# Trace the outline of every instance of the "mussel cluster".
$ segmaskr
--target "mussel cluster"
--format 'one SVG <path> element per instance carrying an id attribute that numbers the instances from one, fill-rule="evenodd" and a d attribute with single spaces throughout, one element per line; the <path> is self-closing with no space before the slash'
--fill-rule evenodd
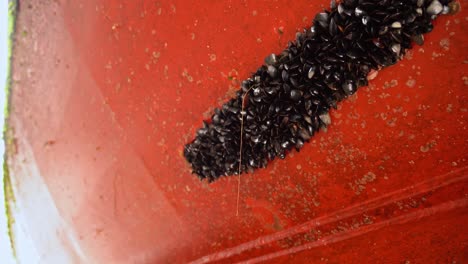
<path id="1" fill-rule="evenodd" d="M 204 122 L 203 127 L 197 131 L 195 139 L 184 147 L 184 156 L 191 165 L 194 173 L 202 179 L 212 181 L 221 176 L 238 174 L 242 126 L 242 150 L 241 173 L 265 166 L 276 157 L 283 159 L 292 148 L 299 151 L 320 128 L 331 124 L 328 112 L 331 107 L 336 108 L 338 102 L 355 93 L 359 87 L 368 85 L 368 73 L 395 64 L 414 43 L 422 45 L 424 41 L 423 34 L 430 32 L 433 27 L 432 21 L 440 14 L 450 13 L 453 2 L 448 0 L 345 0 L 337 2 L 332 1 L 331 10 L 322 12 L 316 15 L 311 28 L 298 33 L 295 41 L 289 43 L 287 48 L 280 54 L 272 54 L 265 58 L 265 63 L 251 77 L 244 81 L 236 96 L 214 112 L 210 122 Z"/>

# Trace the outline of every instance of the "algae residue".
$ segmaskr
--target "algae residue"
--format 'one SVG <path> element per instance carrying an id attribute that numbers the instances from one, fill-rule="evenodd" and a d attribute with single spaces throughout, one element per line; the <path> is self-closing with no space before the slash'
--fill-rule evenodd
<path id="1" fill-rule="evenodd" d="M 3 128 L 3 136 L 5 147 L 5 152 L 3 162 L 3 184 L 4 192 L 5 212 L 7 220 L 7 230 L 13 255 L 16 259 L 16 251 L 13 233 L 13 228 L 14 220 L 12 216 L 12 207 L 15 203 L 15 199 L 7 161 L 9 153 L 14 145 L 13 137 L 9 133 L 10 130 L 7 123 L 9 115 L 9 101 L 11 90 L 11 61 L 13 49 L 14 37 L 18 4 L 16 0 L 9 0 L 8 5 L 8 40 L 7 63 L 7 77 L 5 85 L 5 96 L 6 101 L 4 110 L 5 118 L 5 124 Z"/>

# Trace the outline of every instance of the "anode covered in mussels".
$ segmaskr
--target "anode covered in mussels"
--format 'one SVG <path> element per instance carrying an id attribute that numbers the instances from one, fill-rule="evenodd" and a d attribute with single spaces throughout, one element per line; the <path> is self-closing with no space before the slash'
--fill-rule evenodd
<path id="1" fill-rule="evenodd" d="M 405 1 L 387 0 L 346 0 L 339 3 L 332 1 L 331 10 L 321 12 L 315 16 L 312 27 L 297 34 L 297 38 L 280 54 L 272 54 L 266 57 L 265 62 L 251 77 L 244 81 L 236 96 L 214 112 L 211 121 L 207 122 L 197 131 L 195 139 L 184 147 L 184 155 L 195 173 L 202 179 L 212 181 L 221 176 L 232 175 L 264 167 L 276 157 L 285 158 L 287 152 L 294 148 L 299 151 L 321 127 L 325 127 L 331 123 L 328 112 L 331 107 L 336 108 L 338 102 L 355 93 L 359 87 L 368 85 L 368 74 L 382 68 L 395 64 L 413 44 L 422 45 L 424 41 L 423 34 L 430 32 L 433 27 L 432 21 L 439 15 L 451 12 L 459 6 L 448 0 L 409 0 Z"/>

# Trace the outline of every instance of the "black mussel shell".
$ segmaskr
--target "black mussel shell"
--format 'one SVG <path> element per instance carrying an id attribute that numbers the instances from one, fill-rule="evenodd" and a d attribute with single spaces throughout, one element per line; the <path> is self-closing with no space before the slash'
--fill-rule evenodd
<path id="1" fill-rule="evenodd" d="M 329 109 L 336 108 L 338 102 L 357 92 L 358 88 L 368 84 L 367 75 L 372 71 L 395 64 L 413 44 L 421 45 L 425 42 L 423 35 L 433 30 L 433 21 L 439 14 L 454 13 L 460 8 L 450 0 L 409 0 L 401 1 L 385 0 L 381 1 L 369 0 L 344 0 L 331 2 L 331 9 L 317 14 L 310 29 L 297 33 L 295 41 L 288 43 L 288 47 L 279 54 L 271 54 L 265 57 L 264 64 L 251 77 L 241 83 L 241 87 L 236 96 L 214 112 L 210 122 L 204 122 L 203 127 L 197 130 L 195 139 L 184 147 L 183 155 L 191 165 L 193 172 L 202 179 L 213 181 L 221 176 L 238 174 L 251 171 L 266 166 L 268 162 L 276 158 L 284 159 L 287 153 L 293 149 L 300 150 L 318 130 L 331 124 Z M 239 160 L 240 155 L 242 151 L 242 160 Z"/>

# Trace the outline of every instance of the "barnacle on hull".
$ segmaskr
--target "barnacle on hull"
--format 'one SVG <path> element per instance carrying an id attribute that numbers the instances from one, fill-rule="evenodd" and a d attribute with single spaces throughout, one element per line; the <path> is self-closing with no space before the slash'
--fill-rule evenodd
<path id="1" fill-rule="evenodd" d="M 395 64 L 412 46 L 412 41 L 421 46 L 424 41 L 423 34 L 430 32 L 433 28 L 432 21 L 441 13 L 451 13 L 451 8 L 458 7 L 448 0 L 410 0 L 406 1 L 380 0 L 369 0 L 365 1 L 345 0 L 338 4 L 332 1 L 331 10 L 322 12 L 315 16 L 312 27 L 298 34 L 295 41 L 289 43 L 287 48 L 280 54 L 272 54 L 266 57 L 265 62 L 252 77 L 242 82 L 242 86 L 234 98 L 215 111 L 210 123 L 205 122 L 203 127 L 198 130 L 195 139 L 184 147 L 184 156 L 191 165 L 194 173 L 202 179 L 212 181 L 221 176 L 240 173 L 267 166 L 268 162 L 276 157 L 285 158 L 285 154 L 293 148 L 299 151 L 319 129 L 330 124 L 328 112 L 331 107 L 335 108 L 338 102 L 355 93 L 359 87 L 368 85 L 368 79 L 375 78 L 376 70 Z M 242 159 L 240 164 L 241 128 L 242 127 Z"/>

